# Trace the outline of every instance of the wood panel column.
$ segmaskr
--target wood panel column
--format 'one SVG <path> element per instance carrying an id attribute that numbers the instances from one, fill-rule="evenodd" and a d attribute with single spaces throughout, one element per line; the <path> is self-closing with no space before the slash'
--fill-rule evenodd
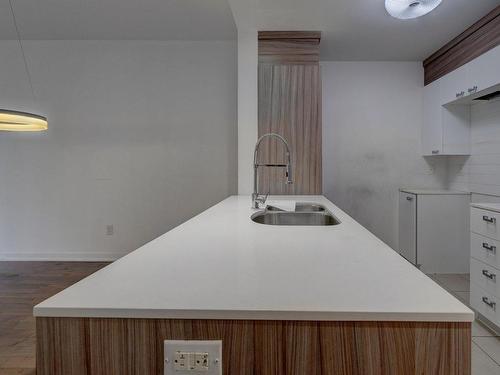
<path id="1" fill-rule="evenodd" d="M 282 135 L 290 144 L 292 154 L 293 184 L 289 185 L 285 184 L 284 170 L 273 168 L 259 168 L 259 192 L 275 194 L 322 194 L 322 165 L 321 78 L 319 59 L 320 32 L 307 31 L 293 32 L 271 32 L 261 31 L 259 35 L 258 99 L 258 136 L 272 132 Z M 284 162 L 284 146 L 277 140 L 270 138 L 261 143 L 259 162 Z"/>

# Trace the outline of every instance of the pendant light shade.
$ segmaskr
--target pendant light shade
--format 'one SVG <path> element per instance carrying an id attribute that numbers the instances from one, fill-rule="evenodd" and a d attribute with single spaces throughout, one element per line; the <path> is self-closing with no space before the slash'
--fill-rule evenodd
<path id="1" fill-rule="evenodd" d="M 46 118 L 42 116 L 29 113 L 10 110 L 6 110 L 0 109 L 0 131 L 25 132 L 43 131 L 48 129 L 48 123 Z M 36 97 L 31 78 L 18 26 L 12 2 L 14 0 L 9 0 L 9 2 L 12 18 L 20 50 L 23 60 L 26 74 L 33 98 L 34 102 L 36 102 Z"/>
<path id="2" fill-rule="evenodd" d="M 442 0 L 385 0 L 385 6 L 388 13 L 393 17 L 400 19 L 410 19 L 420 17 L 430 12 L 434 9 L 441 4 Z"/>
<path id="3" fill-rule="evenodd" d="M 48 126 L 47 120 L 45 117 L 29 113 L 8 110 L 4 110 L 0 109 L 0 131 L 42 131 L 47 130 Z"/>

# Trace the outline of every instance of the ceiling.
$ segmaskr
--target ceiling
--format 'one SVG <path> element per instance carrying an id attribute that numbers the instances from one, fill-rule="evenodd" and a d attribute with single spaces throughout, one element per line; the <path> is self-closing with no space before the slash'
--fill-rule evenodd
<path id="1" fill-rule="evenodd" d="M 46 40 L 77 40 L 81 39 L 112 40 L 230 40 L 236 37 L 235 19 L 239 29 L 251 28 L 261 30 L 319 30 L 323 32 L 321 51 L 323 60 L 403 60 L 420 61 L 457 35 L 496 6 L 500 5 L 500 0 L 446 0 L 433 12 L 421 18 L 406 21 L 394 19 L 386 13 L 383 0 L 35 0 L 12 0 L 20 33 L 23 39 Z M 0 0 L 0 39 L 17 39 L 10 11 L 9 0 Z"/>
<path id="2" fill-rule="evenodd" d="M 18 25 L 22 39 L 45 40 L 78 40 L 83 39 L 114 40 L 227 40 L 236 38 L 236 29 L 231 10 L 226 0 L 12 0 Z M 8 0 L 0 0 L 0 39 L 15 39 L 16 37 Z"/>
<path id="3" fill-rule="evenodd" d="M 421 18 L 410 20 L 400 20 L 390 17 L 386 12 L 383 0 L 230 0 L 238 28 L 256 28 L 260 30 L 319 30 L 323 32 L 321 46 L 321 60 L 399 60 L 420 61 L 442 46 L 488 12 L 500 4 L 500 0 L 444 0 L 436 10 Z"/>

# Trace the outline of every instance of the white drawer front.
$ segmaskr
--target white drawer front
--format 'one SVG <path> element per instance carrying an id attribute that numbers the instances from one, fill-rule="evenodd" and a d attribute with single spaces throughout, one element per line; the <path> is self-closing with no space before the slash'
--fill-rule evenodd
<path id="1" fill-rule="evenodd" d="M 492 322 L 498 325 L 500 324 L 500 312 L 499 300 L 491 294 L 485 291 L 475 284 L 476 283 L 471 282 L 471 292 L 470 299 L 471 307 L 475 310 L 480 313 Z"/>
<path id="2" fill-rule="evenodd" d="M 500 269 L 500 242 L 471 232 L 471 255 L 472 257 L 490 265 L 499 269 Z"/>
<path id="3" fill-rule="evenodd" d="M 484 290 L 488 292 L 498 298 L 500 295 L 500 271 L 493 267 L 477 260 L 471 257 L 470 277 L 472 282 L 479 286 Z"/>
<path id="4" fill-rule="evenodd" d="M 471 211 L 471 230 L 476 233 L 484 235 L 494 239 L 500 240 L 500 214 L 495 212 L 477 208 L 472 206 Z"/>

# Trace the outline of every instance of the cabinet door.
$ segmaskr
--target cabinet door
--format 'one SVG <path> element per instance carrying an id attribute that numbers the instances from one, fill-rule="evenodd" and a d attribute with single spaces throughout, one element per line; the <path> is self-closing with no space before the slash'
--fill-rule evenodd
<path id="1" fill-rule="evenodd" d="M 423 114 L 423 121 L 421 135 L 421 144 L 422 154 L 425 156 L 441 154 L 443 152 L 442 148 L 443 144 L 443 136 L 441 112 L 442 108 L 440 104 L 440 86 L 441 80 L 437 80 L 424 87 Z"/>
<path id="2" fill-rule="evenodd" d="M 441 117 L 443 133 L 442 132 L 443 146 L 442 154 L 449 155 L 470 155 L 470 106 L 466 105 L 448 105 L 450 106 L 441 107 Z"/>
<path id="3" fill-rule="evenodd" d="M 476 85 L 477 89 L 471 91 L 473 93 L 478 92 L 496 85 L 500 83 L 500 47 L 499 45 L 470 62 L 470 81 L 467 87 L 473 89 Z"/>
<path id="4" fill-rule="evenodd" d="M 471 85 L 469 76 L 470 64 L 466 64 L 449 73 L 441 78 L 441 97 L 440 104 L 445 105 L 458 99 L 459 98 L 467 95 L 467 89 Z"/>
<path id="5" fill-rule="evenodd" d="M 451 195 L 445 194 L 431 195 L 419 195 L 417 209 L 417 233 L 418 255 L 417 259 L 421 270 L 425 273 L 469 273 L 470 251 L 470 238 L 469 209 L 470 199 L 469 195 Z"/>
<path id="6" fill-rule="evenodd" d="M 258 133 L 259 137 L 267 133 L 276 133 L 282 135 L 289 143 L 291 150 L 291 156 L 292 170 L 298 172 L 293 174 L 293 184 L 284 184 L 284 170 L 277 168 L 258 168 L 258 187 L 260 192 L 280 195 L 321 194 L 322 188 L 322 146 L 321 123 L 321 74 L 319 65 L 263 64 L 259 62 L 258 102 Z M 271 138 L 267 138 L 262 142 L 259 154 L 260 162 L 269 162 L 282 160 L 285 150 L 283 143 Z"/>
<path id="7" fill-rule="evenodd" d="M 413 264 L 417 265 L 416 242 L 416 203 L 417 197 L 416 195 L 403 192 L 400 192 L 399 199 L 399 253 L 405 258 Z"/>

